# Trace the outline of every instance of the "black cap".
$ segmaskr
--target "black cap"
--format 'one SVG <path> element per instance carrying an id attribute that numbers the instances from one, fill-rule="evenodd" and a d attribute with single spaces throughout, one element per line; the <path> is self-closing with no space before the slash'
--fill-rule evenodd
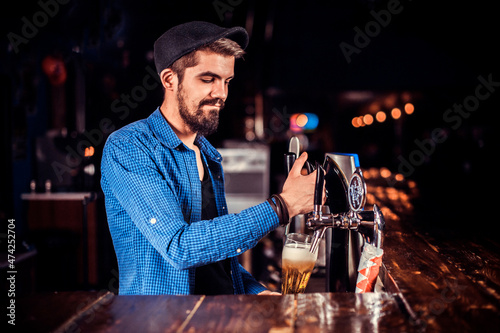
<path id="1" fill-rule="evenodd" d="M 239 44 L 242 49 L 246 48 L 248 44 L 249 38 L 245 29 L 241 27 L 224 28 L 208 22 L 194 21 L 175 26 L 167 31 L 157 39 L 154 45 L 154 59 L 156 68 L 158 73 L 169 67 L 178 59 L 202 46 L 213 42 L 221 38 L 228 38 Z"/>

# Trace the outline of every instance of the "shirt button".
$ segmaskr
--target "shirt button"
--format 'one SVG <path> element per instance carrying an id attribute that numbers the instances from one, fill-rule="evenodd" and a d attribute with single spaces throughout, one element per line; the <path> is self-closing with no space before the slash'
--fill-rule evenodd
<path id="1" fill-rule="evenodd" d="M 239 247 L 236 251 L 237 253 L 241 253 L 241 249 Z"/>
<path id="2" fill-rule="evenodd" d="M 155 224 L 157 222 L 156 218 L 151 218 L 150 221 L 151 224 Z"/>

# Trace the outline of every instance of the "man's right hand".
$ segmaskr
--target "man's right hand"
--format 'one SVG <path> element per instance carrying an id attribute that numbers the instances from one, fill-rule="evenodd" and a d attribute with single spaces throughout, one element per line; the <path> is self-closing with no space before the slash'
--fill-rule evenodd
<path id="1" fill-rule="evenodd" d="M 301 172 L 308 157 L 307 153 L 303 152 L 295 162 L 284 184 L 281 196 L 284 200 L 286 204 L 290 218 L 300 214 L 305 214 L 313 211 L 314 205 L 314 196 L 316 176 L 317 170 L 308 175 L 302 175 Z M 323 204 L 326 199 L 324 185 L 323 188 Z"/>

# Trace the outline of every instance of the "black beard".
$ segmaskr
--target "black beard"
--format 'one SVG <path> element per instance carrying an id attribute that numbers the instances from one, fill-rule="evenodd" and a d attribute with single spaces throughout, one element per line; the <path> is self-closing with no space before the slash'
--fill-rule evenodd
<path id="1" fill-rule="evenodd" d="M 183 97 L 181 85 L 179 88 L 177 95 L 177 99 L 179 107 L 180 116 L 193 133 L 199 134 L 203 136 L 207 136 L 216 132 L 218 127 L 219 119 L 219 111 L 223 109 L 225 102 L 220 99 L 207 99 L 203 100 L 199 103 L 198 108 L 194 113 L 191 113 L 188 108 Z M 206 117 L 202 107 L 205 105 L 214 105 L 219 104 L 221 105 L 219 109 L 212 109 L 208 111 L 208 115 Z"/>

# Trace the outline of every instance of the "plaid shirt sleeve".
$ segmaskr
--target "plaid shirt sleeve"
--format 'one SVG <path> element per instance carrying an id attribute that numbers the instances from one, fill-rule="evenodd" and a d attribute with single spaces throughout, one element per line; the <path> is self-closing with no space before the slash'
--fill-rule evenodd
<path id="1" fill-rule="evenodd" d="M 177 269 L 186 269 L 235 256 L 255 246 L 260 239 L 278 226 L 278 219 L 267 202 L 247 209 L 237 214 L 229 214 L 207 221 L 187 222 L 179 201 L 178 189 L 168 176 L 158 170 L 153 151 L 122 138 L 121 140 L 108 140 L 103 158 L 106 182 L 114 185 L 109 189 L 140 231 L 168 263 Z M 242 273 L 246 281 L 249 275 L 246 271 Z"/>

